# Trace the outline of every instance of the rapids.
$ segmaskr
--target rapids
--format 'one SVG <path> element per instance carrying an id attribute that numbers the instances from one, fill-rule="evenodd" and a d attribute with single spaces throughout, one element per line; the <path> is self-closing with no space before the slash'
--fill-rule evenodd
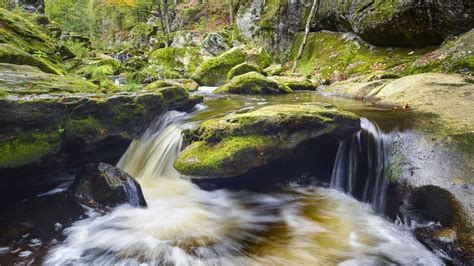
<path id="1" fill-rule="evenodd" d="M 66 239 L 49 251 L 44 264 L 51 265 L 75 264 L 124 265 L 155 264 L 166 265 L 324 265 L 332 264 L 351 265 L 410 264 L 441 265 L 442 261 L 414 238 L 408 228 L 390 222 L 377 214 L 384 196 L 383 173 L 389 158 L 387 154 L 391 144 L 390 134 L 385 134 L 374 124 L 367 119 L 360 120 L 363 130 L 351 138 L 340 143 L 329 188 L 325 188 L 291 182 L 281 184 L 277 190 L 267 193 L 244 190 L 229 190 L 223 189 L 207 191 L 180 176 L 171 165 L 181 149 L 181 130 L 199 121 L 218 115 L 216 109 L 223 113 L 247 110 L 263 104 L 271 104 L 272 100 L 256 98 L 234 105 L 240 108 L 232 108 L 232 100 L 217 100 L 199 108 L 192 115 L 172 111 L 151 125 L 142 137 L 133 141 L 117 165 L 136 178 L 141 184 L 148 203 L 148 208 L 135 208 L 125 205 L 117 208 L 107 215 L 90 212 L 88 218 L 76 222 L 64 231 Z M 357 174 L 366 158 L 369 162 L 367 182 L 363 183 L 362 203 L 354 198 Z M 215 108 L 219 101 L 230 101 L 222 108 Z M 209 94 L 213 90 L 206 88 L 203 94 Z M 362 149 L 360 145 L 369 145 L 371 149 Z"/>

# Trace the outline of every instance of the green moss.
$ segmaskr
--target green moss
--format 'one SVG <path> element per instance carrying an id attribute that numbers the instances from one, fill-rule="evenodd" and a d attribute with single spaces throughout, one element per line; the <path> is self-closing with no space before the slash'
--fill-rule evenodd
<path id="1" fill-rule="evenodd" d="M 45 73 L 34 67 L 23 65 L 18 65 L 4 64 L 0 63 L 0 88 L 3 89 L 6 93 L 14 95 L 42 94 L 53 93 L 96 93 L 100 92 L 100 88 L 92 83 L 83 80 L 83 79 L 70 76 L 56 75 Z"/>
<path id="2" fill-rule="evenodd" d="M 284 76 L 275 76 L 269 78 L 289 87 L 292 90 L 315 90 L 317 86 L 310 80 L 304 77 Z"/>
<path id="3" fill-rule="evenodd" d="M 56 152 L 60 149 L 62 141 L 58 131 L 42 132 L 23 133 L 16 135 L 13 140 L 5 141 L 0 142 L 0 168 L 14 168 L 23 166 L 35 162 L 37 162 L 49 155 Z"/>
<path id="4" fill-rule="evenodd" d="M 230 80 L 234 77 L 237 76 L 250 72 L 256 72 L 261 73 L 263 72 L 261 68 L 259 66 L 252 64 L 246 63 L 242 63 L 232 68 L 227 75 L 227 79 Z"/>
<path id="5" fill-rule="evenodd" d="M 45 58 L 43 58 L 31 55 L 21 50 L 7 44 L 0 44 L 0 63 L 5 63 L 23 65 L 28 65 L 37 67 L 43 71 L 48 73 L 57 74 L 63 74 L 59 67 L 54 65 Z"/>
<path id="6" fill-rule="evenodd" d="M 181 67 L 182 67 L 176 60 L 176 55 L 175 57 L 176 49 L 177 48 L 171 47 L 167 47 L 165 48 L 161 48 L 154 51 L 149 55 L 149 60 L 153 63 L 157 65 L 162 65 L 170 68 Z"/>
<path id="7" fill-rule="evenodd" d="M 222 118 L 203 121 L 198 128 L 184 131 L 184 142 L 190 144 L 179 156 L 174 164 L 177 170 L 184 174 L 192 176 L 220 177 L 237 176 L 246 172 L 250 169 L 261 166 L 272 160 L 288 156 L 300 145 L 306 141 L 326 134 L 335 133 L 335 136 L 343 136 L 360 128 L 359 118 L 354 114 L 341 111 L 331 105 L 319 103 L 310 103 L 312 104 L 276 105 L 261 108 L 248 113 L 226 115 Z"/>
<path id="8" fill-rule="evenodd" d="M 261 151 L 262 151 L 272 144 L 271 138 L 263 136 L 242 136 L 240 137 L 233 137 L 227 138 L 216 144 L 209 146 L 204 142 L 195 142 L 180 155 L 180 159 L 174 162 L 174 166 L 178 171 L 186 175 L 201 176 L 207 176 L 210 172 L 214 173 L 218 173 L 222 176 L 226 176 L 235 174 L 226 164 L 236 156 L 236 153 L 251 155 L 253 160 L 257 161 L 263 159 L 258 157 Z"/>
<path id="9" fill-rule="evenodd" d="M 411 48 L 398 48 L 370 47 L 354 38 L 340 33 L 332 32 L 317 32 L 310 34 L 302 57 L 299 61 L 297 69 L 301 74 L 308 75 L 317 75 L 321 78 L 334 80 L 343 79 L 358 74 L 366 74 L 382 70 L 390 70 L 394 72 L 401 72 L 406 66 L 418 59 L 422 55 L 433 50 L 433 46 L 421 49 Z M 289 57 L 294 60 L 298 52 L 301 42 L 303 38 L 303 34 L 298 34 L 296 38 Z"/>
<path id="10" fill-rule="evenodd" d="M 65 137 L 68 139 L 84 139 L 90 136 L 92 136 L 100 133 L 102 127 L 99 121 L 92 116 L 87 117 L 89 118 L 81 119 L 67 119 L 64 130 Z"/>
<path id="11" fill-rule="evenodd" d="M 51 57 L 55 57 L 56 50 L 52 40 L 35 25 L 26 19 L 7 10 L 0 8 L 0 43 L 4 43 L 9 44 L 25 51 L 31 54 L 37 51 L 42 51 Z"/>
<path id="12" fill-rule="evenodd" d="M 246 55 L 242 48 L 234 48 L 216 57 L 211 58 L 204 61 L 196 70 L 193 74 L 192 78 L 202 85 L 212 86 L 221 85 L 225 83 L 227 79 L 227 75 L 230 70 L 235 66 L 242 63 L 246 61 Z"/>
<path id="13" fill-rule="evenodd" d="M 245 74 L 241 75 L 235 77 L 226 84 L 222 86 L 215 90 L 215 93 L 220 93 L 224 92 L 240 94 L 283 94 L 288 93 L 292 91 L 289 87 L 276 81 L 270 79 L 257 72 L 250 72 Z"/>
<path id="14" fill-rule="evenodd" d="M 284 70 L 282 65 L 280 64 L 275 64 L 277 65 L 272 65 L 264 69 L 264 72 L 269 76 L 276 76 L 281 74 Z"/>

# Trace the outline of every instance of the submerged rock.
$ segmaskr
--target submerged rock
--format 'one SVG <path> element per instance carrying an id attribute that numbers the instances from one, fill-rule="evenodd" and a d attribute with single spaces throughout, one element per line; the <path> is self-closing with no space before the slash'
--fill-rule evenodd
<path id="1" fill-rule="evenodd" d="M 250 72 L 245 74 L 237 76 L 232 79 L 226 84 L 218 88 L 213 92 L 220 93 L 224 92 L 238 94 L 283 94 L 288 93 L 292 91 L 289 87 L 274 80 L 268 78 L 261 74 L 257 72 Z"/>
<path id="2" fill-rule="evenodd" d="M 314 84 L 310 79 L 304 77 L 286 76 L 274 76 L 269 78 L 272 79 L 276 81 L 289 87 L 290 89 L 295 90 L 315 90 L 318 84 Z"/>
<path id="3" fill-rule="evenodd" d="M 91 163 L 82 168 L 69 188 L 69 193 L 76 201 L 89 207 L 103 209 L 109 207 L 113 207 L 124 204 L 128 204 L 135 207 L 144 207 L 147 205 L 139 183 L 132 177 L 119 168 L 103 163 Z"/>
<path id="4" fill-rule="evenodd" d="M 277 105 L 266 107 L 244 114 L 231 114 L 219 119 L 215 119 L 204 122 L 196 129 L 185 131 L 184 136 L 189 145 L 179 156 L 174 164 L 175 168 L 184 175 L 196 177 L 234 177 L 244 174 L 250 169 L 262 166 L 273 160 L 291 156 L 298 147 L 318 138 L 330 136 L 334 138 L 342 138 L 360 129 L 360 123 L 357 115 L 349 112 L 342 111 L 331 105 L 318 103 L 290 105 Z"/>

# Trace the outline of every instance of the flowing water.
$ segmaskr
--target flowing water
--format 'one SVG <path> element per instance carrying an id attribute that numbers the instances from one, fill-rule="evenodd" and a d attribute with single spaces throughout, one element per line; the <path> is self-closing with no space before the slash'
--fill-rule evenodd
<path id="1" fill-rule="evenodd" d="M 181 131 L 201 121 L 234 112 L 243 112 L 278 102 L 295 102 L 321 100 L 321 96 L 309 92 L 289 96 L 249 97 L 234 96 L 223 99 L 210 99 L 197 107 L 195 112 L 188 114 L 172 111 L 158 120 L 139 138 L 133 141 L 117 165 L 136 178 L 141 185 L 148 204 L 147 208 L 139 208 L 123 205 L 104 215 L 90 211 L 85 219 L 78 220 L 63 231 L 65 239 L 52 245 L 43 259 L 46 265 L 82 264 L 107 265 L 113 264 L 126 265 L 152 264 L 157 265 L 329 265 L 333 264 L 350 265 L 413 264 L 439 265 L 443 262 L 414 238 L 409 228 L 394 224 L 377 214 L 383 206 L 385 190 L 388 182 L 383 178 L 389 158 L 392 134 L 383 132 L 377 125 L 365 118 L 361 120 L 362 130 L 337 144 L 332 175 L 326 188 L 295 182 L 282 183 L 271 192 L 260 192 L 243 189 L 221 189 L 206 191 L 190 181 L 182 178 L 172 165 L 182 147 Z M 361 114 L 370 113 L 376 121 L 383 112 L 384 126 L 390 133 L 396 126 L 403 127 L 399 117 L 391 117 L 390 113 L 344 100 L 340 104 Z M 212 95 L 212 89 L 206 88 L 203 94 Z M 323 98 L 327 102 L 339 101 L 329 98 Z M 358 180 L 363 175 L 368 177 L 363 180 Z"/>

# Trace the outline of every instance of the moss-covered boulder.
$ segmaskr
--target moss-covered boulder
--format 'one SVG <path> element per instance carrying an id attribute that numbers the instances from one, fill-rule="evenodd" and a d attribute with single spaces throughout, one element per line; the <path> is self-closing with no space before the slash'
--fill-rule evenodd
<path id="1" fill-rule="evenodd" d="M 274 80 L 289 87 L 290 89 L 295 90 L 315 90 L 318 84 L 313 82 L 309 79 L 305 77 L 289 76 L 271 76 L 273 77 L 269 77 L 269 78 Z"/>
<path id="2" fill-rule="evenodd" d="M 155 91 L 158 89 L 168 87 L 180 87 L 184 88 L 187 92 L 192 92 L 197 90 L 199 86 L 195 81 L 188 79 L 167 79 L 165 80 L 159 80 L 152 83 L 146 86 L 145 89 L 151 91 Z"/>
<path id="3" fill-rule="evenodd" d="M 230 80 L 236 76 L 237 76 L 250 72 L 257 72 L 263 74 L 263 73 L 262 69 L 258 66 L 253 64 L 247 63 L 242 63 L 232 68 L 227 75 L 227 79 Z"/>
<path id="4" fill-rule="evenodd" d="M 371 73 L 375 71 L 392 71 L 397 73 L 401 73 L 412 63 L 427 53 L 435 50 L 435 47 L 428 47 L 421 49 L 397 47 L 375 47 L 369 45 L 353 34 L 334 32 L 316 32 L 310 33 L 302 57 L 298 63 L 297 69 L 300 74 L 309 75 L 318 75 L 321 79 L 340 80 L 344 80 L 352 76 Z M 290 53 L 290 60 L 295 59 L 302 40 L 303 40 L 303 34 L 298 34 Z"/>
<path id="5" fill-rule="evenodd" d="M 282 65 L 280 64 L 273 64 L 275 65 L 271 65 L 264 69 L 264 72 L 269 76 L 277 76 L 281 74 L 284 70 Z"/>
<path id="6" fill-rule="evenodd" d="M 406 69 L 405 73 L 409 74 L 429 72 L 434 72 L 459 73 L 474 76 L 474 28 L 472 30 L 451 40 L 446 41 L 440 48 L 423 56 L 414 62 Z"/>
<path id="7" fill-rule="evenodd" d="M 358 117 L 352 113 L 342 111 L 331 105 L 318 103 L 310 104 L 288 105 L 276 105 L 262 108 L 248 113 L 228 115 L 222 118 L 210 120 L 202 123 L 198 128 L 184 132 L 185 139 L 189 144 L 174 163 L 175 168 L 184 175 L 196 177 L 232 177 L 241 175 L 253 168 L 263 166 L 269 162 L 287 156 L 291 156 L 295 149 L 308 142 L 329 135 L 336 138 L 341 138 L 359 129 L 360 125 Z"/>
<path id="8" fill-rule="evenodd" d="M 71 72 L 92 80 L 99 80 L 110 76 L 119 73 L 121 69 L 121 65 L 119 61 L 115 59 L 111 58 L 107 59 L 93 58 L 84 60 L 74 69 L 73 68 Z"/>
<path id="9" fill-rule="evenodd" d="M 274 80 L 268 78 L 261 74 L 257 72 L 250 72 L 245 74 L 235 77 L 226 84 L 218 88 L 213 92 L 218 93 L 224 93 L 222 92 L 237 94 L 283 94 L 288 93 L 292 91 L 289 87 Z"/>
<path id="10" fill-rule="evenodd" d="M 237 65 L 244 63 L 246 59 L 246 55 L 242 47 L 238 47 L 227 51 L 219 56 L 208 59 L 203 62 L 196 70 L 191 77 L 195 80 L 201 85 L 212 86 L 217 86 L 221 85 L 225 83 L 227 79 L 227 75 L 230 70 Z"/>
<path id="11" fill-rule="evenodd" d="M 194 72 L 197 67 L 202 61 L 202 57 L 200 53 L 200 48 L 193 46 L 185 46 L 179 48 L 169 47 L 157 49 L 150 53 L 148 57 L 150 62 L 153 64 L 163 66 L 171 70 L 176 70 L 186 72 L 190 74 Z"/>
<path id="12" fill-rule="evenodd" d="M 42 58 L 38 56 L 34 56 L 15 47 L 11 46 L 7 44 L 0 44 L 0 63 L 16 64 L 21 65 L 28 65 L 37 67 L 43 71 L 48 73 L 57 74 L 62 74 L 62 70 L 57 66 L 52 63 L 46 59 Z"/>
<path id="13" fill-rule="evenodd" d="M 227 80 L 227 76 L 230 70 L 234 67 L 245 62 L 255 65 L 263 69 L 269 66 L 271 61 L 269 54 L 265 49 L 246 46 L 241 46 L 230 49 L 218 56 L 210 58 L 202 62 L 191 77 L 201 85 L 210 86 L 217 86 L 225 84 Z"/>
<path id="14" fill-rule="evenodd" d="M 352 30 L 368 42 L 375 45 L 406 46 L 420 47 L 428 45 L 434 45 L 442 43 L 446 37 L 470 30 L 474 22 L 474 7 L 461 0 L 450 0 L 434 2 L 422 2 L 413 0 L 401 1 L 380 1 L 350 0 L 343 3 L 339 1 L 323 0 L 319 6 L 313 26 L 317 29 L 347 31 Z"/>
<path id="15" fill-rule="evenodd" d="M 16 14 L 5 9 L 0 8 L 0 43 L 5 43 L 32 54 L 37 53 L 45 53 L 49 58 L 54 58 L 56 53 L 56 48 L 51 38 L 41 31 L 38 27 L 28 20 Z"/>

